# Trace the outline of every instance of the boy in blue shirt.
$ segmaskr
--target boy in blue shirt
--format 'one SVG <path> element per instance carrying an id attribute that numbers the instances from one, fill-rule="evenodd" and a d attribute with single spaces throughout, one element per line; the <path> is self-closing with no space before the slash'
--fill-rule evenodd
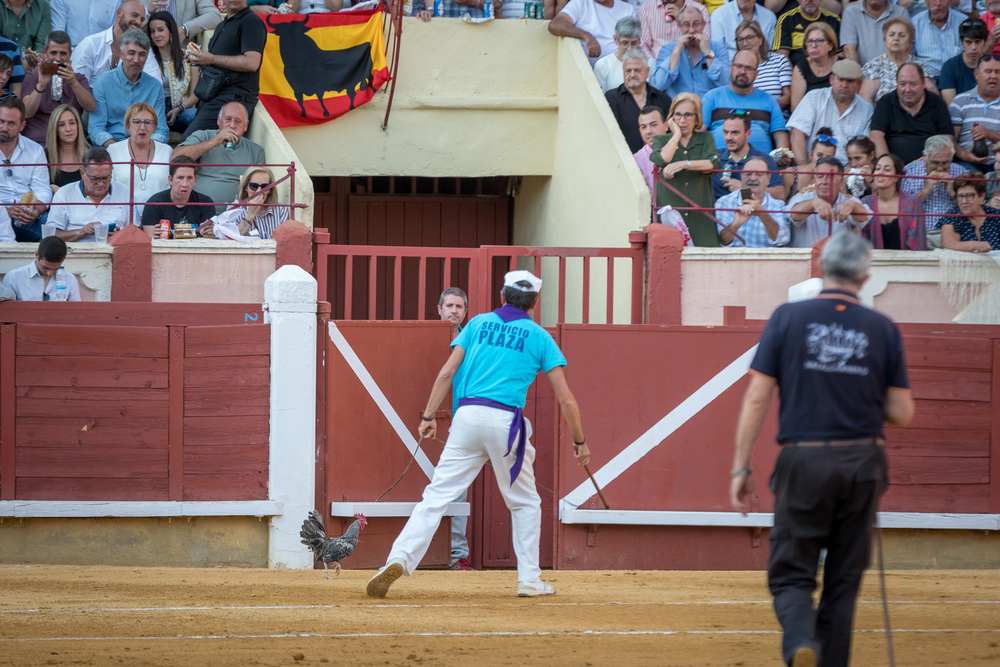
<path id="1" fill-rule="evenodd" d="M 501 309 L 474 317 L 452 342 L 453 352 L 435 381 L 418 430 L 421 437 L 436 437 L 436 424 L 433 416 L 451 386 L 457 405 L 449 435 L 432 480 L 392 548 L 386 565 L 368 582 L 367 595 L 383 598 L 396 578 L 413 573 L 426 552 L 448 505 L 470 485 L 488 459 L 496 472 L 499 489 L 511 511 L 518 572 L 518 596 L 529 597 L 555 594 L 554 588 L 540 580 L 539 545 L 541 522 L 541 502 L 535 487 L 533 469 L 534 449 L 528 441 L 532 425 L 522 416 L 527 390 L 540 369 L 548 375 L 574 440 L 574 454 L 581 466 L 589 463 L 589 450 L 584 439 L 578 406 L 562 372 L 567 362 L 552 337 L 527 315 L 536 303 L 542 281 L 527 271 L 512 271 L 505 275 Z"/>

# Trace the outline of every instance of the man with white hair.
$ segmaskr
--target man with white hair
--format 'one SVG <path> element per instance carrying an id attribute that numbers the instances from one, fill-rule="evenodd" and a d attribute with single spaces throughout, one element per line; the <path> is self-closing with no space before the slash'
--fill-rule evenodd
<path id="1" fill-rule="evenodd" d="M 656 59 L 663 45 L 674 41 L 682 33 L 678 23 L 680 10 L 687 7 L 693 8 L 700 12 L 703 23 L 702 31 L 707 37 L 710 33 L 709 13 L 705 7 L 700 1 L 692 0 L 648 0 L 639 6 L 638 17 L 642 26 L 642 32 L 640 46 L 652 60 Z"/>
<path id="2" fill-rule="evenodd" d="M 624 83 L 623 64 L 624 54 L 630 50 L 638 48 L 641 28 L 639 21 L 632 17 L 626 17 L 617 22 L 615 29 L 614 41 L 618 48 L 615 52 L 602 56 L 596 63 L 594 67 L 594 74 L 604 94 Z"/>
<path id="3" fill-rule="evenodd" d="M 889 318 L 861 304 L 857 294 L 868 278 L 871 245 L 855 234 L 841 231 L 826 244 L 820 257 L 824 289 L 816 298 L 780 306 L 772 315 L 762 335 L 750 369 L 750 383 L 745 394 L 737 428 L 730 498 L 733 508 L 746 515 L 754 494 L 753 451 L 776 387 L 780 402 L 777 442 L 781 448 L 770 483 L 775 495 L 774 526 L 771 530 L 768 581 L 777 617 L 784 630 L 782 649 L 784 663 L 793 667 L 848 667 L 854 611 L 862 576 L 870 561 L 872 535 L 879 498 L 886 489 L 887 472 L 882 425 L 907 426 L 916 410 L 908 382 L 905 353 L 900 331 Z M 812 604 L 820 553 L 825 547 L 824 584 L 817 608 Z"/>
<path id="4" fill-rule="evenodd" d="M 549 32 L 556 36 L 572 37 L 581 40 L 593 66 L 600 57 L 614 52 L 616 48 L 614 40 L 614 32 L 618 21 L 623 18 L 636 16 L 636 10 L 632 5 L 622 0 L 574 0 L 563 7 L 550 22 L 548 28 Z"/>
<path id="5" fill-rule="evenodd" d="M 661 90 L 647 83 L 649 69 L 644 52 L 639 49 L 632 49 L 623 56 L 623 64 L 624 82 L 615 89 L 607 92 L 605 96 L 629 147 L 630 152 L 634 154 L 642 148 L 644 142 L 638 128 L 638 120 L 641 110 L 648 106 L 659 107 L 666 115 L 671 103 L 671 97 Z"/>
<path id="6" fill-rule="evenodd" d="M 714 40 L 704 33 L 705 22 L 701 14 L 696 8 L 685 6 L 680 10 L 677 20 L 681 33 L 677 39 L 664 45 L 660 50 L 649 82 L 674 97 L 684 91 L 700 96 L 712 89 L 729 83 L 729 63 L 728 50 L 723 43 Z"/>
<path id="7" fill-rule="evenodd" d="M 500 309 L 476 316 L 451 343 L 453 350 L 434 383 L 417 431 L 423 439 L 436 437 L 435 413 L 450 389 L 458 403 L 448 437 L 431 481 L 390 551 L 387 563 L 368 583 L 367 595 L 382 599 L 399 576 L 412 574 L 425 554 L 447 508 L 472 483 L 487 460 L 492 463 L 499 489 L 512 514 L 513 540 L 518 572 L 518 597 L 555 595 L 555 588 L 540 580 L 539 545 L 541 526 L 541 502 L 535 487 L 533 467 L 534 449 L 528 441 L 532 427 L 522 414 L 527 390 L 540 370 L 547 374 L 574 441 L 574 454 L 580 464 L 587 465 L 590 455 L 582 429 L 578 406 L 562 371 L 567 362 L 552 337 L 528 315 L 536 303 L 543 282 L 528 271 L 518 270 L 505 274 Z"/>
<path id="8" fill-rule="evenodd" d="M 941 215 L 948 212 L 953 206 L 954 189 L 952 180 L 941 180 L 945 178 L 957 178 L 966 170 L 954 162 L 955 148 L 953 137 L 946 135 L 936 135 L 927 139 L 921 158 L 906 165 L 904 169 L 904 175 L 914 177 L 902 179 L 901 191 L 915 194 L 921 200 L 926 214 L 925 225 L 927 230 L 934 230 Z"/>

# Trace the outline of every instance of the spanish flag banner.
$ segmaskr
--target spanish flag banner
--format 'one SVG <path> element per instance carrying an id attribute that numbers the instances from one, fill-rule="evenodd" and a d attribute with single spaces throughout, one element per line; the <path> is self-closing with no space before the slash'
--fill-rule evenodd
<path id="1" fill-rule="evenodd" d="M 260 100 L 280 128 L 328 122 L 369 101 L 389 78 L 385 54 L 383 12 L 380 8 L 369 10 L 308 14 L 272 14 L 264 16 L 268 34 L 262 60 L 260 80 Z"/>

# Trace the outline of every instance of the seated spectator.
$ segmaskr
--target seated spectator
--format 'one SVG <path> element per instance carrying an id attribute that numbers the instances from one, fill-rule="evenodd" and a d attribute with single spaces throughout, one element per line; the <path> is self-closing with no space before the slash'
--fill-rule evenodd
<path id="1" fill-rule="evenodd" d="M 994 208 L 1000 208 L 1000 171 L 997 170 L 1000 165 L 1000 140 L 992 145 L 991 149 L 994 157 L 994 170 L 987 173 L 986 194 L 986 201 L 988 205 Z"/>
<path id="2" fill-rule="evenodd" d="M 176 23 L 171 15 L 165 11 L 158 11 L 149 18 L 145 30 L 152 45 L 152 53 L 159 67 L 164 91 L 164 107 L 166 111 L 166 124 L 171 130 L 183 133 L 197 113 L 196 107 L 198 99 L 194 92 L 199 76 L 199 69 L 186 61 Z"/>
<path id="3" fill-rule="evenodd" d="M 953 162 L 954 152 L 953 138 L 949 135 L 937 135 L 927 139 L 922 158 L 908 164 L 904 167 L 904 175 L 914 177 L 903 179 L 901 191 L 915 194 L 922 203 L 926 212 L 925 225 L 927 231 L 935 230 L 942 214 L 947 213 L 952 207 L 952 200 L 954 193 L 954 181 L 941 179 L 956 178 L 964 172 L 963 168 Z"/>
<path id="4" fill-rule="evenodd" d="M 916 15 L 912 20 L 915 32 L 914 45 L 914 55 L 925 63 L 926 72 L 929 77 L 936 79 L 941 75 L 943 63 L 963 51 L 958 27 L 967 19 L 966 15 L 951 8 L 951 0 L 927 0 L 927 11 Z"/>
<path id="5" fill-rule="evenodd" d="M 975 68 L 980 58 L 984 54 L 986 40 L 989 34 L 984 23 L 978 19 L 970 19 L 963 22 L 959 27 L 962 46 L 962 53 L 951 58 L 944 62 L 939 81 L 939 89 L 946 104 L 950 104 L 956 95 L 976 87 L 974 74 Z"/>
<path id="6" fill-rule="evenodd" d="M 122 0 L 49 0 L 51 12 L 52 30 L 57 31 L 64 31 L 69 34 L 72 44 L 79 46 L 85 38 L 111 28 L 115 21 L 117 10 Z"/>
<path id="7" fill-rule="evenodd" d="M 12 222 L 5 208 L 0 207 L 0 243 L 12 243 L 17 241 Z M 0 301 L 5 300 L 0 294 Z"/>
<path id="8" fill-rule="evenodd" d="M 130 211 L 128 186 L 112 181 L 112 169 L 111 158 L 106 149 L 92 146 L 83 156 L 81 171 L 82 177 L 80 183 L 61 188 L 54 196 L 48 222 L 55 225 L 55 235 L 66 241 L 95 242 L 95 224 L 109 224 L 109 237 L 137 219 Z M 89 206 L 73 205 L 84 203 Z"/>
<path id="9" fill-rule="evenodd" d="M 35 252 L 35 260 L 27 265 L 16 268 L 7 273 L 3 279 L 3 286 L 12 292 L 18 301 L 81 301 L 78 279 L 62 267 L 67 255 L 66 242 L 54 235 L 41 240 Z M 57 274 L 65 279 L 65 294 L 61 294 L 57 289 Z"/>
<path id="10" fill-rule="evenodd" d="M 615 49 L 613 37 L 615 26 L 620 19 L 628 17 L 636 18 L 636 11 L 633 6 L 621 0 L 575 0 L 565 6 L 549 23 L 548 30 L 552 35 L 576 38 L 581 40 L 593 66 L 601 56 L 612 53 Z"/>
<path id="11" fill-rule="evenodd" d="M 882 28 L 885 22 L 893 18 L 909 18 L 909 12 L 903 7 L 889 0 L 863 0 L 847 6 L 843 11 L 840 32 L 840 40 L 845 58 L 853 60 L 863 66 L 874 58 L 885 53 L 885 46 L 882 33 Z"/>
<path id="12" fill-rule="evenodd" d="M 790 215 L 792 223 L 791 247 L 811 247 L 821 240 L 844 229 L 857 232 L 870 222 L 872 211 L 858 199 L 841 192 L 843 164 L 834 157 L 824 157 L 816 162 L 815 189 L 810 192 L 800 192 L 789 201 Z"/>
<path id="13" fill-rule="evenodd" d="M 989 151 L 989 146 L 1000 139 L 1000 57 L 986 56 L 979 60 L 975 72 L 977 87 L 956 96 L 949 108 L 957 142 L 955 154 L 956 158 L 967 165 L 979 166 L 992 164 L 992 155 Z"/>
<path id="14" fill-rule="evenodd" d="M 218 204 L 233 201 L 237 193 L 240 180 L 248 164 L 263 164 L 265 160 L 264 149 L 244 136 L 248 126 L 247 111 L 240 102 L 231 102 L 220 110 L 218 120 L 219 130 L 200 130 L 192 134 L 175 149 L 174 158 L 184 155 L 206 164 L 232 164 L 232 167 L 206 167 L 200 171 L 200 190 Z M 223 212 L 220 205 L 215 211 Z"/>
<path id="15" fill-rule="evenodd" d="M 278 225 L 289 219 L 288 206 L 273 206 L 277 201 L 277 188 L 272 188 L 265 193 L 257 192 L 275 181 L 274 176 L 268 167 L 252 167 L 247 169 L 240 181 L 240 185 L 237 197 L 237 203 L 249 199 L 247 205 L 239 207 L 243 217 L 237 218 L 240 234 L 247 236 L 258 236 L 262 239 L 270 239 Z"/>
<path id="16" fill-rule="evenodd" d="M 919 148 L 929 137 L 944 134 L 952 134 L 954 130 L 948 109 L 940 96 L 926 89 L 922 66 L 916 63 L 906 63 L 897 71 L 897 88 L 893 94 L 886 95 L 876 105 L 872 116 L 870 138 L 875 144 L 879 154 L 890 152 L 900 157 L 906 164 L 920 158 Z"/>
<path id="17" fill-rule="evenodd" d="M 712 132 L 720 151 L 725 145 L 722 124 L 731 111 L 742 112 L 750 118 L 753 130 L 750 142 L 759 150 L 767 154 L 774 146 L 788 147 L 789 141 L 783 115 L 774 98 L 763 91 L 755 90 L 754 83 L 757 74 L 758 54 L 751 51 L 742 51 L 737 53 L 736 59 L 730 67 L 730 84 L 709 91 L 703 98 L 704 120 Z"/>
<path id="18" fill-rule="evenodd" d="M 45 164 L 46 160 L 44 151 L 40 145 L 19 134 L 25 127 L 24 104 L 15 96 L 0 97 L 0 152 L 4 163 L 2 172 L 5 178 L 0 178 L 0 202 L 27 202 L 23 204 L 10 204 L 6 209 L 13 225 L 16 238 L 18 242 L 35 242 L 41 239 L 41 226 L 47 205 L 53 199 Z M 31 205 L 29 201 L 38 203 Z"/>
<path id="19" fill-rule="evenodd" d="M 262 15 L 266 15 L 278 12 L 278 9 L 286 0 L 248 0 L 248 7 L 255 13 Z M 423 0 L 414 0 L 414 10 L 418 2 L 423 6 Z M 418 16 L 415 10 L 412 16 Z M 432 17 L 433 12 L 429 12 Z"/>
<path id="20" fill-rule="evenodd" d="M 6 90 L 9 82 L 13 73 L 13 62 L 10 57 L 4 54 L 0 54 L 0 89 L 5 90 L 2 94 L 7 95 L 12 93 Z"/>
<path id="21" fill-rule="evenodd" d="M 985 188 L 984 176 L 981 172 L 973 170 L 962 173 L 959 180 L 954 181 L 956 204 L 963 217 L 948 217 L 940 219 L 941 239 L 942 247 L 949 250 L 983 253 L 1000 250 L 1000 209 L 984 206 Z"/>
<path id="22" fill-rule="evenodd" d="M 770 172 L 766 186 L 769 194 L 778 199 L 784 200 L 785 190 L 777 164 L 769 154 L 754 147 L 748 140 L 753 132 L 750 115 L 739 110 L 729 112 L 723 120 L 722 133 L 725 147 L 720 153 L 720 161 L 722 172 L 717 172 L 712 176 L 714 197 L 718 199 L 743 187 L 740 174 L 748 161 L 752 158 L 759 158 L 765 161 Z"/>
<path id="23" fill-rule="evenodd" d="M 654 70 L 650 76 L 650 83 L 674 98 L 682 92 L 689 92 L 700 97 L 712 89 L 729 83 L 729 66 L 728 51 L 723 44 L 712 41 L 703 32 L 705 23 L 697 9 L 690 7 L 683 7 L 678 18 L 681 36 L 661 49 L 657 58 Z"/>
<path id="24" fill-rule="evenodd" d="M 114 24 L 105 31 L 91 35 L 79 43 L 75 43 L 72 58 L 72 66 L 75 72 L 84 76 L 94 90 L 99 76 L 119 67 L 121 56 L 121 43 L 125 33 L 130 30 L 141 30 L 145 17 L 145 9 L 138 0 L 126 0 L 118 7 Z M 159 81 L 160 73 L 154 58 L 147 58 L 142 70 Z"/>
<path id="25" fill-rule="evenodd" d="M 766 39 L 757 23 L 744 21 L 736 28 L 736 42 L 738 51 L 745 50 L 756 52 L 760 56 L 755 87 L 771 95 L 777 102 L 785 114 L 790 105 L 790 89 L 792 73 L 788 59 L 779 53 L 770 50 L 770 41 Z"/>
<path id="26" fill-rule="evenodd" d="M 130 106 L 126 112 L 124 122 L 128 132 L 127 139 L 108 146 L 108 152 L 114 164 L 111 180 L 125 185 L 132 191 L 134 202 L 138 204 L 144 203 L 154 194 L 166 189 L 168 184 L 169 166 L 172 150 L 168 144 L 157 142 L 151 138 L 157 125 L 157 114 L 149 104 L 141 102 Z M 142 216 L 143 206 L 138 206 L 137 215 Z"/>
<path id="27" fill-rule="evenodd" d="M 639 49 L 633 49 L 626 53 L 623 60 L 624 83 L 613 90 L 606 93 L 606 99 L 630 149 L 633 154 L 642 148 L 643 141 L 638 128 L 638 119 L 641 109 L 648 105 L 668 110 L 671 100 L 669 96 L 646 82 L 649 71 L 644 53 Z"/>
<path id="28" fill-rule="evenodd" d="M 12 93 L 20 97 L 25 72 L 22 65 L 20 50 L 15 43 L 10 40 L 0 37 L 0 55 L 6 56 L 12 63 L 12 69 L 11 74 L 7 81 L 1 88 L 6 93 Z"/>
<path id="29" fill-rule="evenodd" d="M 861 67 L 852 60 L 841 60 L 834 65 L 831 72 L 830 86 L 812 91 L 805 95 L 790 117 L 787 125 L 791 131 L 791 146 L 798 164 L 802 165 L 808 162 L 807 149 L 821 132 L 821 128 L 831 130 L 837 149 L 836 158 L 847 161 L 846 144 L 851 137 L 869 134 L 873 110 L 872 106 L 858 95 L 861 84 Z"/>
<path id="30" fill-rule="evenodd" d="M 442 0 L 441 9 L 441 16 L 447 18 L 460 18 L 465 14 L 469 14 L 471 18 L 484 18 L 484 11 L 480 0 Z M 429 22 L 434 15 L 434 0 L 414 0 L 411 15 L 419 18 L 425 22 Z M 266 7 L 258 5 L 251 8 L 252 11 L 259 13 L 266 13 Z M 494 12 L 498 17 L 503 13 L 502 5 L 494 4 Z M 522 13 L 518 15 L 523 17 L 523 2 L 507 8 L 507 12 L 514 12 L 513 6 L 519 6 Z M 282 0 L 271 0 L 275 5 L 280 7 Z M 505 14 L 502 18 L 508 18 Z"/>
<path id="31" fill-rule="evenodd" d="M 200 100 L 196 116 L 183 134 L 186 140 L 192 133 L 205 129 L 218 129 L 217 118 L 224 105 L 235 101 L 243 104 L 251 121 L 258 100 L 260 69 L 267 33 L 264 23 L 247 8 L 246 0 L 228 0 L 226 17 L 215 29 L 207 51 L 189 52 L 185 56 L 191 64 L 202 68 L 201 76 L 205 76 L 204 66 L 213 66 L 225 76 L 225 80 L 218 92 L 211 100 Z"/>
<path id="32" fill-rule="evenodd" d="M 818 22 L 826 23 L 833 29 L 835 34 L 839 34 L 841 21 L 838 14 L 827 10 L 820 7 L 820 0 L 800 0 L 799 6 L 786 12 L 778 12 L 778 19 L 775 30 L 773 48 L 789 59 L 793 67 L 806 57 L 804 50 L 805 30 L 812 24 Z"/>
<path id="33" fill-rule="evenodd" d="M 147 36 L 141 30 L 130 30 L 122 37 L 121 52 L 122 63 L 120 67 L 99 78 L 93 89 L 96 108 L 89 118 L 89 136 L 93 145 L 106 147 L 126 138 L 125 115 L 129 108 L 136 103 L 144 103 L 153 108 L 158 124 L 153 130 L 152 137 L 163 143 L 167 142 L 168 134 L 164 117 L 164 101 L 162 83 L 142 71 L 148 56 L 150 44 Z"/>
<path id="34" fill-rule="evenodd" d="M 665 111 L 659 107 L 648 105 L 641 110 L 638 120 L 639 129 L 644 145 L 633 156 L 650 190 L 651 203 L 656 205 L 656 185 L 653 173 L 653 164 L 650 157 L 655 137 L 665 134 L 667 129 L 664 119 Z"/>
<path id="35" fill-rule="evenodd" d="M 80 117 L 75 109 L 67 105 L 61 105 L 55 109 L 51 115 L 46 134 L 45 150 L 48 156 L 50 183 L 58 188 L 81 180 L 80 165 L 84 154 L 90 147 L 85 138 Z"/>
<path id="36" fill-rule="evenodd" d="M 871 175 L 874 171 L 876 160 L 876 149 L 874 144 L 867 136 L 859 135 L 850 139 L 847 144 L 847 155 L 850 175 L 846 178 L 843 186 L 845 193 L 859 197 L 863 197 L 874 193 L 873 186 L 873 179 Z M 898 172 L 902 174 L 902 162 Z"/>
<path id="37" fill-rule="evenodd" d="M 762 158 L 754 157 L 748 159 L 741 174 L 741 187 L 715 201 L 716 215 L 720 222 L 729 226 L 720 229 L 719 236 L 721 245 L 728 247 L 742 247 L 757 248 L 778 247 L 786 245 L 790 239 L 789 223 L 785 213 L 786 207 L 784 202 L 771 196 L 767 191 L 770 165 Z M 751 197 L 747 199 L 741 193 L 743 188 L 751 190 Z M 742 237 L 742 241 L 735 236 L 734 231 Z"/>
<path id="38" fill-rule="evenodd" d="M 291 8 L 291 13 L 300 14 L 339 12 L 343 8 L 344 0 L 286 0 Z"/>
<path id="39" fill-rule="evenodd" d="M 836 54 L 838 50 L 837 38 L 832 28 L 824 22 L 818 22 L 808 26 L 804 34 L 804 50 L 806 57 L 802 59 L 793 68 L 791 91 L 791 108 L 793 112 L 806 94 L 815 90 L 829 87 L 832 68 L 837 59 Z"/>
<path id="40" fill-rule="evenodd" d="M 186 44 L 198 35 L 205 31 L 214 29 L 223 19 L 215 2 L 191 0 L 144 0 L 147 12 L 150 16 L 160 11 L 169 11 L 179 27 L 179 36 L 182 44 Z M 311 13 L 306 10 L 306 6 L 311 3 L 315 4 L 314 0 L 303 0 L 301 9 L 295 0 L 289 0 L 293 7 L 292 13 Z M 342 5 L 344 0 L 330 0 Z M 322 0 L 318 4 L 323 5 Z"/>
<path id="41" fill-rule="evenodd" d="M 47 0 L 6 0 L 0 7 L 0 35 L 16 43 L 23 52 L 30 49 L 38 53 L 43 52 L 46 36 L 52 31 L 51 12 Z M 29 54 L 25 59 L 26 70 L 30 71 L 37 66 L 38 58 Z"/>
<path id="42" fill-rule="evenodd" d="M 817 136 L 813 142 L 808 155 L 809 161 L 806 165 L 793 166 L 783 171 L 783 177 L 789 200 L 799 193 L 812 191 L 815 187 L 814 182 L 814 175 L 818 161 L 826 157 L 835 157 L 838 141 L 833 137 L 831 128 L 819 128 Z"/>
<path id="43" fill-rule="evenodd" d="M 24 82 L 26 95 L 21 96 L 25 106 L 27 123 L 23 134 L 33 140 L 44 145 L 51 114 L 57 106 L 64 105 L 72 107 L 79 113 L 94 111 L 96 104 L 91 91 L 90 83 L 83 75 L 74 72 L 71 63 L 72 52 L 69 35 L 65 32 L 53 31 L 48 37 L 42 57 L 42 63 L 54 63 L 59 65 L 56 74 L 44 73 L 41 66 L 25 76 Z"/>
<path id="44" fill-rule="evenodd" d="M 640 46 L 654 62 L 658 56 L 663 45 L 672 42 L 680 36 L 680 28 L 678 24 L 680 10 L 686 7 L 690 7 L 697 10 L 702 16 L 703 32 L 707 37 L 710 33 L 709 13 L 701 2 L 694 0 L 649 0 L 638 5 L 638 18 L 642 26 Z"/>
<path id="45" fill-rule="evenodd" d="M 919 199 L 911 193 L 900 191 L 900 177 L 903 172 L 903 164 L 901 159 L 891 154 L 884 154 L 878 158 L 874 171 L 874 181 L 875 192 L 862 198 L 862 202 L 873 211 L 873 222 L 862 229 L 862 235 L 871 242 L 874 249 L 887 249 L 920 251 L 927 249 L 926 230 L 924 219 L 924 209 Z"/>
<path id="46" fill-rule="evenodd" d="M 599 85 L 604 93 L 615 89 L 624 83 L 623 64 L 623 56 L 627 51 L 638 48 L 641 27 L 638 20 L 632 17 L 627 17 L 617 21 L 614 39 L 617 48 L 615 52 L 602 56 L 596 63 L 594 67 L 594 73 Z"/>
<path id="47" fill-rule="evenodd" d="M 692 93 L 682 93 L 673 100 L 668 116 L 668 134 L 654 137 L 651 155 L 652 162 L 662 168 L 662 177 L 673 186 L 672 190 L 658 182 L 657 202 L 659 206 L 690 207 L 689 200 L 709 210 L 713 207 L 715 199 L 713 195 L 711 173 L 720 167 L 718 152 L 710 132 L 703 130 L 701 99 Z M 700 211 L 680 211 L 696 246 L 719 247 L 717 223 Z M 685 197 L 681 197 L 674 190 L 683 191 Z"/>
<path id="48" fill-rule="evenodd" d="M 756 22 L 762 32 L 767 44 L 773 43 L 777 18 L 774 13 L 754 0 L 732 0 L 725 3 L 711 14 L 711 34 L 716 35 L 715 40 L 726 44 L 730 61 L 734 58 L 738 49 L 736 39 L 739 25 L 748 22 Z M 761 63 L 765 62 L 766 58 L 762 58 Z"/>
<path id="49" fill-rule="evenodd" d="M 979 14 L 979 19 L 983 20 L 989 32 L 984 52 L 1000 56 L 1000 31 L 994 29 L 1000 16 L 1000 0 L 986 0 L 985 3 L 987 11 Z"/>
<path id="50" fill-rule="evenodd" d="M 168 179 L 169 187 L 150 196 L 141 215 L 142 226 L 156 225 L 162 220 L 169 220 L 173 229 L 179 223 L 189 223 L 194 229 L 215 215 L 215 207 L 196 204 L 215 204 L 211 198 L 195 190 L 197 182 L 198 166 L 192 159 L 186 156 L 179 156 L 170 162 Z"/>
<path id="51" fill-rule="evenodd" d="M 925 85 L 931 92 L 936 92 L 935 84 L 926 74 L 925 64 L 912 54 L 913 36 L 913 26 L 906 18 L 888 20 L 883 26 L 883 31 L 886 53 L 870 60 L 863 68 L 864 83 L 860 94 L 872 104 L 876 104 L 881 98 L 895 90 L 898 72 L 901 66 L 908 63 L 918 64 L 925 77 Z"/>

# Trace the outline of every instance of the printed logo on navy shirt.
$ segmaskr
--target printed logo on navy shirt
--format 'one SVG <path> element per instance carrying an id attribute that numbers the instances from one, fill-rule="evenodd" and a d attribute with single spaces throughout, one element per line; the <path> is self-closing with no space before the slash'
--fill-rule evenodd
<path id="1" fill-rule="evenodd" d="M 505 324 L 486 322 L 480 330 L 478 342 L 497 347 L 523 352 L 526 338 L 530 335 L 530 330 Z"/>
<path id="2" fill-rule="evenodd" d="M 838 324 L 829 325 L 816 323 L 807 324 L 806 345 L 807 353 L 814 358 L 804 361 L 804 368 L 821 372 L 857 375 L 863 377 L 868 375 L 870 369 L 866 366 L 848 364 L 851 358 L 864 359 L 869 343 L 869 338 L 865 333 L 850 329 L 846 330 Z"/>

